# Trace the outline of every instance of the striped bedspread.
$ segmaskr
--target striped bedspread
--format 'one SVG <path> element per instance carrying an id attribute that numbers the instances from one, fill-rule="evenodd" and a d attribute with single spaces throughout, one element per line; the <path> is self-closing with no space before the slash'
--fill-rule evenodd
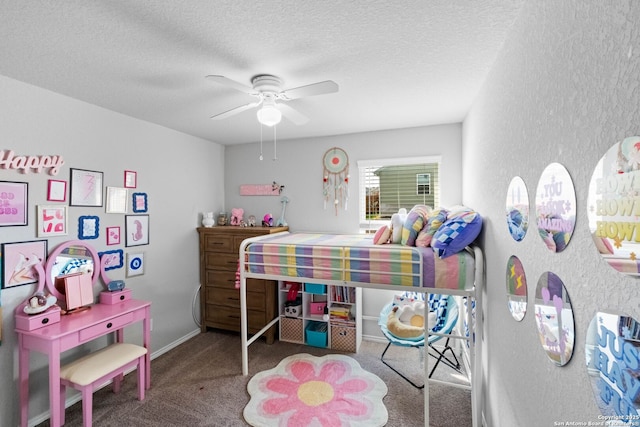
<path id="1" fill-rule="evenodd" d="M 251 273 L 321 280 L 331 280 L 347 282 L 446 289 L 469 289 L 473 288 L 474 272 L 474 260 L 472 255 L 465 251 L 444 259 L 438 258 L 430 247 L 420 248 L 397 245 L 374 245 L 371 236 L 363 235 L 310 234 L 306 233 L 286 233 L 268 237 L 249 244 L 246 250 L 246 269 Z"/>

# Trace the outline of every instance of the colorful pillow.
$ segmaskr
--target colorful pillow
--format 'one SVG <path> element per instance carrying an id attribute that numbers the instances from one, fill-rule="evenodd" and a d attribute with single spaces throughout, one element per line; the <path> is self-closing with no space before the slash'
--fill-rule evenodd
<path id="1" fill-rule="evenodd" d="M 379 229 L 377 231 L 374 236 L 373 241 L 374 245 L 380 245 L 389 243 L 391 236 L 391 230 L 386 224 Z"/>
<path id="2" fill-rule="evenodd" d="M 397 213 L 392 215 L 391 222 L 392 237 L 391 242 L 397 244 L 401 243 L 403 225 L 405 221 L 407 216 L 407 212 L 405 208 L 401 208 Z"/>
<path id="3" fill-rule="evenodd" d="M 432 240 L 433 236 L 444 222 L 446 221 L 448 213 L 447 209 L 440 208 L 431 212 L 428 218 L 427 223 L 419 233 L 416 239 L 415 244 L 416 247 L 427 247 L 431 245 Z"/>
<path id="4" fill-rule="evenodd" d="M 450 214 L 448 218 L 434 235 L 431 244 L 440 258 L 445 258 L 459 252 L 474 241 L 479 234 L 482 228 L 482 217 L 475 211 L 469 209 L 465 211 L 457 210 L 457 214 L 453 215 Z"/>
<path id="5" fill-rule="evenodd" d="M 427 223 L 431 208 L 425 205 L 415 205 L 408 214 L 403 226 L 401 244 L 408 246 L 415 246 L 415 241 L 419 232 L 424 226 Z"/>

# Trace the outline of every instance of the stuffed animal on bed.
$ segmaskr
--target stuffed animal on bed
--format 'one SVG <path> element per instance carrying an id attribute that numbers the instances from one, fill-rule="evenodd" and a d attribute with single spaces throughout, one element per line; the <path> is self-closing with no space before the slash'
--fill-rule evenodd
<path id="1" fill-rule="evenodd" d="M 424 313 L 425 305 L 424 301 L 416 301 L 409 304 L 394 306 L 387 319 L 387 328 L 390 333 L 399 338 L 417 338 L 423 336 L 425 324 L 424 319 Z M 435 313 L 429 312 L 429 324 L 432 325 L 435 321 Z"/>

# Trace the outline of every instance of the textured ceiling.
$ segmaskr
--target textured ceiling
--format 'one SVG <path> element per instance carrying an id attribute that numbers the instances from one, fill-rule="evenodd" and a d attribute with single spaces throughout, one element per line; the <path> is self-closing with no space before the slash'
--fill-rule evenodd
<path id="1" fill-rule="evenodd" d="M 462 121 L 485 78 L 524 0 L 388 0 L 384 1 L 294 0 L 215 0 L 64 0 L 0 0 L 0 74 L 160 125 L 226 145 L 258 141 L 261 132 L 253 109 L 223 120 L 212 120 L 208 117 L 254 100 L 251 96 L 204 79 L 209 74 L 220 74 L 248 86 L 253 75 L 272 74 L 282 77 L 284 90 L 329 79 L 338 83 L 340 92 L 289 101 L 288 105 L 310 118 L 306 125 L 297 126 L 285 119 L 277 127 L 278 139 L 297 138 L 458 122 Z"/>

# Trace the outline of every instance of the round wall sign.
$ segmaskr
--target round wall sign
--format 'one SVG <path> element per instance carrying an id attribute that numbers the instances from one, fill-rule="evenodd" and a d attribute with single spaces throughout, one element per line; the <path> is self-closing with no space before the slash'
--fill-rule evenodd
<path id="1" fill-rule="evenodd" d="M 600 254 L 612 268 L 627 275 L 640 276 L 640 204 L 638 200 L 640 193 L 640 136 L 626 137 L 623 141 L 615 144 L 606 152 L 595 167 L 589 187 L 588 202 L 588 212 L 589 226 L 595 246 Z"/>
<path id="2" fill-rule="evenodd" d="M 576 219 L 576 200 L 575 191 L 571 177 L 565 167 L 558 163 L 551 163 L 545 169 L 540 177 L 536 193 L 536 213 L 538 232 L 543 241 L 552 252 L 562 252 L 568 244 L 574 231 Z"/>

